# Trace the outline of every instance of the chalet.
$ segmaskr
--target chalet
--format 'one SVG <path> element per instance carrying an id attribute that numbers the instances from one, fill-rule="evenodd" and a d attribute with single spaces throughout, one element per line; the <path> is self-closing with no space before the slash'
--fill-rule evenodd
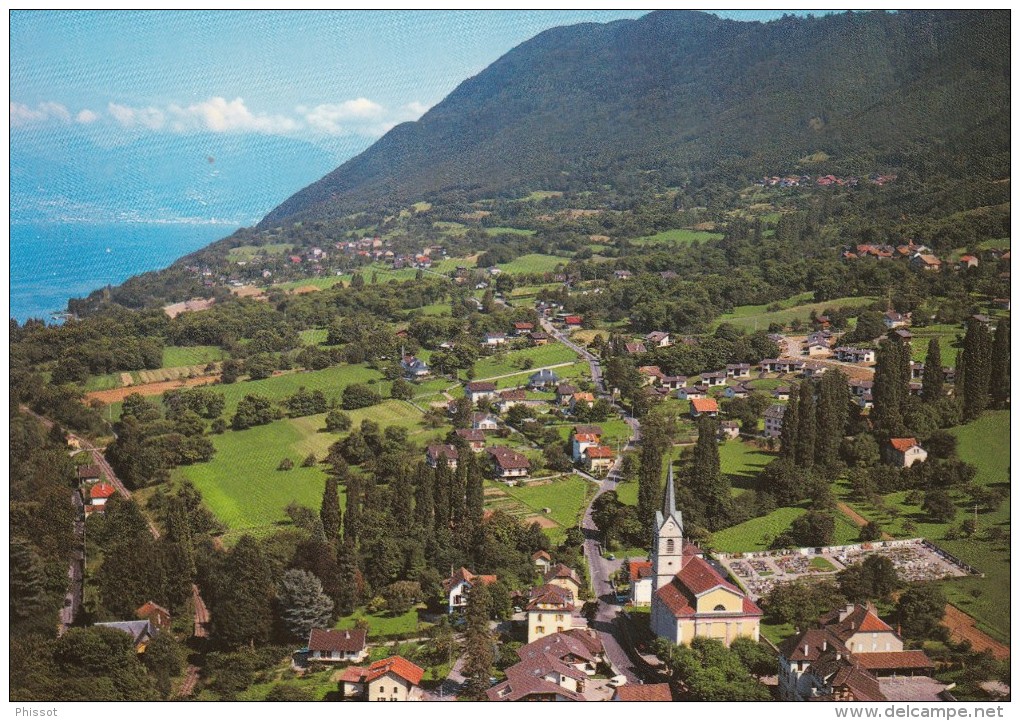
<path id="1" fill-rule="evenodd" d="M 548 344 L 549 340 L 548 335 L 542 332 L 532 332 L 527 335 L 533 346 L 542 346 Z"/>
<path id="2" fill-rule="evenodd" d="M 732 386 L 728 386 L 723 393 L 723 397 L 728 399 L 739 398 L 746 398 L 750 393 L 750 389 L 743 384 L 737 384 Z"/>
<path id="3" fill-rule="evenodd" d="M 772 391 L 772 395 L 773 399 L 781 401 L 789 400 L 791 389 L 789 386 L 779 386 Z"/>
<path id="4" fill-rule="evenodd" d="M 727 376 L 726 371 L 719 371 L 717 372 L 708 372 L 700 374 L 701 384 L 709 387 L 713 387 L 725 385 Z"/>
<path id="5" fill-rule="evenodd" d="M 861 364 L 871 363 L 875 363 L 875 350 L 848 346 L 841 346 L 834 349 L 834 354 L 836 359 L 841 362 Z"/>
<path id="6" fill-rule="evenodd" d="M 344 670 L 339 680 L 339 691 L 343 698 L 359 699 L 371 702 L 384 701 L 412 701 L 421 700 L 421 690 L 419 686 L 425 670 L 400 656 L 392 656 L 373 663 L 366 667 L 351 666 Z"/>
<path id="7" fill-rule="evenodd" d="M 638 702 L 672 702 L 672 694 L 669 682 L 648 684 L 626 685 L 615 688 L 612 701 Z"/>
<path id="8" fill-rule="evenodd" d="M 679 400 L 692 400 L 706 398 L 708 390 L 705 386 L 696 385 L 689 387 L 682 387 L 677 390 L 676 395 Z"/>
<path id="9" fill-rule="evenodd" d="M 456 447 L 452 445 L 431 444 L 427 447 L 426 454 L 426 460 L 429 466 L 434 469 L 439 467 L 440 463 L 445 462 L 452 469 L 457 469 L 458 451 Z"/>
<path id="10" fill-rule="evenodd" d="M 947 687 L 932 681 L 913 688 L 924 688 L 925 697 L 904 697 L 904 689 L 909 694 L 911 686 L 903 683 L 912 677 L 928 677 L 935 667 L 923 650 L 905 650 L 902 640 L 891 627 L 878 617 L 873 606 L 851 605 L 823 616 L 820 620 L 821 627 L 804 631 L 784 641 L 780 646 L 778 685 L 779 696 L 782 701 L 884 701 L 892 698 L 885 693 L 887 688 L 896 687 L 895 700 L 941 700 L 937 694 Z"/>
<path id="11" fill-rule="evenodd" d="M 115 494 L 116 490 L 110 483 L 101 482 L 96 484 L 89 489 L 89 496 L 92 504 L 98 510 L 106 504 L 109 498 Z"/>
<path id="12" fill-rule="evenodd" d="M 582 323 L 582 317 L 575 315 L 568 315 L 564 320 L 564 324 L 569 328 L 577 328 L 581 327 Z"/>
<path id="13" fill-rule="evenodd" d="M 640 342 L 634 342 L 632 343 L 626 343 L 624 346 L 626 353 L 631 355 L 642 354 L 647 352 L 644 343 Z"/>
<path id="14" fill-rule="evenodd" d="M 959 258 L 958 265 L 958 269 L 966 269 L 978 267 L 979 261 L 977 257 L 970 255 L 964 255 Z"/>
<path id="15" fill-rule="evenodd" d="M 575 626 L 575 604 L 577 597 L 575 592 L 565 587 L 547 582 L 541 586 L 531 589 L 525 609 L 528 620 L 528 644 L 551 634 L 567 631 Z M 578 618 L 578 626 L 582 625 L 583 620 Z M 555 573 L 555 569 L 548 573 Z"/>
<path id="16" fill-rule="evenodd" d="M 628 574 L 630 582 L 630 601 L 635 606 L 647 606 L 651 605 L 652 595 L 653 568 L 651 561 L 642 561 L 631 558 L 628 562 Z"/>
<path id="17" fill-rule="evenodd" d="M 581 462 L 584 457 L 584 452 L 590 447 L 600 445 L 600 439 L 598 435 L 589 433 L 580 433 L 574 432 L 572 442 L 572 459 L 576 462 Z"/>
<path id="18" fill-rule="evenodd" d="M 741 363 L 737 364 L 727 364 L 725 370 L 727 378 L 738 379 L 745 379 L 750 378 L 750 364 L 746 363 Z"/>
<path id="19" fill-rule="evenodd" d="M 766 438 L 775 438 L 781 435 L 782 425 L 782 420 L 785 413 L 785 406 L 778 404 L 773 404 L 766 409 L 764 413 L 764 434 Z"/>
<path id="20" fill-rule="evenodd" d="M 310 631 L 308 645 L 308 660 L 320 662 L 361 662 L 368 656 L 369 650 L 366 642 L 367 634 L 367 629 L 356 629 L 342 630 L 314 628 Z"/>
<path id="21" fill-rule="evenodd" d="M 485 449 L 491 458 L 494 477 L 502 480 L 527 477 L 530 471 L 530 462 L 526 456 L 503 446 L 496 446 Z"/>
<path id="22" fill-rule="evenodd" d="M 887 460 L 898 467 L 907 468 L 918 462 L 924 462 L 929 454 L 917 443 L 916 438 L 891 438 L 886 448 Z"/>
<path id="23" fill-rule="evenodd" d="M 487 690 L 486 694 L 489 701 L 585 701 L 584 693 L 589 677 L 595 674 L 598 664 L 604 661 L 605 653 L 601 643 L 596 635 L 584 629 L 569 629 L 565 631 L 543 636 L 517 650 L 521 661 L 505 669 L 506 679 Z"/>
<path id="24" fill-rule="evenodd" d="M 658 384 L 664 376 L 659 366 L 642 366 L 638 368 L 638 372 L 643 378 L 645 384 Z"/>
<path id="25" fill-rule="evenodd" d="M 127 634 L 131 637 L 136 653 L 144 653 L 148 644 L 159 632 L 157 628 L 147 619 L 141 620 L 123 621 L 101 622 L 95 623 L 94 626 L 112 628 Z"/>
<path id="26" fill-rule="evenodd" d="M 480 431 L 496 431 L 499 427 L 499 419 L 489 413 L 475 412 L 471 416 L 472 429 Z"/>
<path id="27" fill-rule="evenodd" d="M 911 267 L 925 271 L 940 271 L 942 263 L 938 258 L 930 254 L 924 254 L 918 253 L 911 258 L 910 263 Z"/>
<path id="28" fill-rule="evenodd" d="M 660 378 L 660 386 L 669 391 L 677 390 L 686 386 L 687 380 L 687 376 L 665 376 L 665 375 Z"/>
<path id="29" fill-rule="evenodd" d="M 517 322 L 513 323 L 515 336 L 523 336 L 528 334 L 534 330 L 534 324 L 529 322 Z"/>
<path id="30" fill-rule="evenodd" d="M 569 404 L 571 397 L 579 390 L 568 383 L 562 383 L 557 386 L 555 393 L 556 395 L 558 404 L 562 406 Z"/>
<path id="31" fill-rule="evenodd" d="M 136 619 L 149 621 L 152 626 L 158 631 L 164 631 L 169 629 L 171 624 L 171 614 L 167 609 L 151 601 L 150 600 L 135 610 L 135 615 Z"/>
<path id="32" fill-rule="evenodd" d="M 101 480 L 101 468 L 97 465 L 86 465 L 77 467 L 77 475 L 79 483 L 90 483 Z"/>
<path id="33" fill-rule="evenodd" d="M 492 399 L 496 397 L 497 393 L 495 383 L 488 381 L 473 381 L 465 384 L 465 396 L 474 404 L 483 399 Z"/>
<path id="34" fill-rule="evenodd" d="M 615 270 L 614 275 L 615 279 L 620 280 L 629 280 L 632 276 L 632 272 L 625 270 Z"/>
<path id="35" fill-rule="evenodd" d="M 869 380 L 851 379 L 848 382 L 848 386 L 852 395 L 859 398 L 866 393 L 870 393 L 873 386 L 873 381 Z"/>
<path id="36" fill-rule="evenodd" d="M 645 336 L 645 340 L 648 345 L 661 348 L 671 346 L 672 344 L 669 333 L 661 331 L 654 331 L 649 333 Z"/>
<path id="37" fill-rule="evenodd" d="M 545 550 L 538 550 L 532 556 L 532 562 L 536 568 L 537 571 L 543 575 L 548 572 L 552 564 L 551 556 Z"/>
<path id="38" fill-rule="evenodd" d="M 802 370 L 803 377 L 810 379 L 817 378 L 824 374 L 830 368 L 823 363 L 812 361 L 806 361 Z"/>
<path id="39" fill-rule="evenodd" d="M 892 329 L 908 325 L 910 321 L 909 315 L 902 314 L 893 310 L 889 310 L 883 316 L 883 322 L 887 328 Z"/>
<path id="40" fill-rule="evenodd" d="M 720 422 L 718 434 L 720 440 L 734 439 L 738 437 L 740 432 L 740 426 L 738 421 L 734 420 L 725 420 Z"/>
<path id="41" fill-rule="evenodd" d="M 587 471 L 591 474 L 597 476 L 604 476 L 612 467 L 616 456 L 610 447 L 603 445 L 594 445 L 586 448 L 583 452 L 583 462 Z"/>
<path id="42" fill-rule="evenodd" d="M 494 347 L 508 343 L 507 342 L 507 338 L 505 334 L 501 333 L 486 333 L 483 344 L 490 347 Z"/>
<path id="43" fill-rule="evenodd" d="M 542 389 L 549 387 L 557 386 L 560 382 L 560 378 L 555 372 L 550 369 L 544 369 L 532 374 L 529 378 L 528 386 L 533 389 Z"/>
<path id="44" fill-rule="evenodd" d="M 497 575 L 475 575 L 462 566 L 448 578 L 442 581 L 442 588 L 448 599 L 448 613 L 451 614 L 465 610 L 467 606 L 470 589 L 478 585 L 488 585 L 497 582 Z"/>
<path id="45" fill-rule="evenodd" d="M 579 577 L 575 571 L 564 564 L 560 563 L 552 567 L 544 576 L 544 582 L 564 589 L 570 592 L 576 597 L 579 595 L 581 586 Z"/>
<path id="46" fill-rule="evenodd" d="M 405 355 L 401 362 L 401 366 L 404 376 L 410 379 L 415 379 L 424 377 L 429 375 L 431 371 L 426 363 L 412 355 Z"/>
<path id="47" fill-rule="evenodd" d="M 690 401 L 690 414 L 692 418 L 698 418 L 704 415 L 711 417 L 716 417 L 719 413 L 719 409 L 717 401 L 713 398 L 704 398 L 702 399 L 695 399 Z"/>
<path id="48" fill-rule="evenodd" d="M 583 404 L 590 408 L 594 407 L 595 400 L 594 395 L 589 392 L 576 392 L 571 398 L 569 404 L 569 409 L 573 413 L 579 404 Z"/>
<path id="49" fill-rule="evenodd" d="M 485 447 L 485 434 L 483 430 L 475 429 L 457 429 L 455 432 L 457 436 L 463 439 L 468 445 L 473 452 L 481 452 Z"/>
<path id="50" fill-rule="evenodd" d="M 527 403 L 527 395 L 525 389 L 513 389 L 499 392 L 499 409 L 501 413 L 505 413 L 511 408 L 517 405 L 522 405 Z"/>

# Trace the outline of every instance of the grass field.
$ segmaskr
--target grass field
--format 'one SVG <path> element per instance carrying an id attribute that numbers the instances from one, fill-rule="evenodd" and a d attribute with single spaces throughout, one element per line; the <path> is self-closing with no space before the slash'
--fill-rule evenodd
<path id="1" fill-rule="evenodd" d="M 712 547 L 718 551 L 731 553 L 766 550 L 777 536 L 786 531 L 795 519 L 807 512 L 806 507 L 782 507 L 765 516 L 758 517 L 712 534 Z M 857 541 L 860 529 L 840 513 L 835 515 L 835 525 L 834 544 L 842 544 Z"/>
<path id="2" fill-rule="evenodd" d="M 570 258 L 544 254 L 526 254 L 515 259 L 509 263 L 499 264 L 499 268 L 507 273 L 540 273 L 551 272 L 555 270 L 557 266 L 568 262 Z"/>
<path id="3" fill-rule="evenodd" d="M 90 376 L 82 386 L 85 391 L 98 391 L 111 389 L 120 387 L 122 385 L 120 372 L 94 376 Z"/>
<path id="4" fill-rule="evenodd" d="M 300 331 L 299 334 L 302 344 L 319 345 L 326 342 L 328 335 L 327 329 L 323 328 L 317 328 Z"/>
<path id="5" fill-rule="evenodd" d="M 1011 525 L 1009 497 L 994 512 L 980 512 L 977 517 L 978 531 L 971 537 L 948 540 L 944 537 L 950 528 L 958 526 L 964 518 L 974 518 L 973 510 L 962 496 L 957 497 L 958 515 L 953 523 L 933 523 L 918 506 L 906 503 L 906 491 L 884 496 L 884 505 L 895 510 L 895 515 L 880 512 L 865 504 L 849 504 L 862 515 L 879 523 L 883 530 L 897 537 L 925 537 L 984 573 L 985 577 L 968 577 L 945 582 L 944 589 L 949 600 L 977 619 L 979 626 L 997 639 L 1010 642 L 1010 616 L 1002 610 L 1010 608 L 1010 559 L 1009 536 Z M 961 459 L 977 467 L 976 483 L 1009 490 L 1010 476 L 1009 411 L 987 412 L 975 422 L 950 430 L 958 439 L 958 453 Z M 992 541 L 985 535 L 996 526 L 1005 534 L 1003 540 Z M 903 529 L 907 522 L 914 524 L 913 530 Z"/>
<path id="6" fill-rule="evenodd" d="M 671 243 L 688 244 L 698 241 L 703 241 L 718 240 L 724 237 L 722 234 L 686 229 L 672 229 L 652 235 L 636 238 L 631 241 L 634 245 L 651 245 L 665 243 Z"/>
<path id="7" fill-rule="evenodd" d="M 635 480 L 622 483 L 618 483 L 616 489 L 618 500 L 622 503 L 629 505 L 637 505 L 638 500 L 639 483 Z"/>
<path id="8" fill-rule="evenodd" d="M 611 446 L 615 451 L 619 443 L 625 443 L 630 437 L 630 428 L 623 420 L 617 417 L 613 417 L 608 420 L 595 424 L 600 426 L 603 430 L 604 434 L 602 438 L 604 444 Z M 568 439 L 571 431 L 575 424 L 573 422 L 555 426 L 560 435 L 564 440 Z"/>
<path id="9" fill-rule="evenodd" d="M 342 283 L 346 277 L 348 281 L 350 276 L 341 276 L 331 275 L 333 276 L 311 277 L 299 280 L 275 284 L 274 287 L 286 290 L 291 290 L 309 286 L 324 290 L 335 286 Z"/>
<path id="10" fill-rule="evenodd" d="M 558 526 L 543 529 L 554 544 L 561 542 L 565 536 L 566 530 L 578 524 L 582 512 L 597 489 L 595 485 L 572 474 L 547 484 L 506 487 L 502 489 L 511 498 L 524 505 L 534 513 L 555 521 Z M 550 513 L 544 513 L 542 508 L 550 508 Z"/>
<path id="11" fill-rule="evenodd" d="M 501 226 L 489 227 L 484 228 L 485 232 L 491 236 L 502 234 L 510 234 L 527 236 L 531 236 L 535 234 L 535 230 Z"/>
<path id="12" fill-rule="evenodd" d="M 559 287 L 560 284 L 552 283 L 544 284 L 515 287 L 511 294 L 510 293 L 511 298 L 522 298 L 531 297 L 537 295 L 541 290 Z"/>
<path id="13" fill-rule="evenodd" d="M 225 414 L 228 418 L 233 415 L 238 403 L 247 394 L 257 394 L 278 401 L 292 395 L 303 385 L 308 391 L 321 390 L 329 401 L 334 400 L 339 401 L 344 388 L 353 383 L 366 383 L 370 381 L 382 379 L 382 374 L 363 365 L 341 365 L 317 371 L 291 372 L 265 379 L 217 385 L 213 390 L 224 394 L 226 405 Z M 385 398 L 388 394 L 389 383 L 376 383 L 371 386 Z"/>
<path id="14" fill-rule="evenodd" d="M 869 305 L 876 300 L 872 297 L 850 297 L 838 298 L 820 303 L 804 303 L 803 300 L 810 300 L 810 294 L 802 294 L 782 303 L 783 309 L 776 311 L 767 311 L 769 305 L 741 306 L 734 308 L 733 312 L 719 316 L 713 325 L 717 326 L 723 323 L 729 323 L 735 326 L 750 331 L 757 330 L 766 330 L 771 323 L 777 323 L 785 325 L 798 318 L 806 322 L 812 310 L 820 313 L 826 308 L 849 307 L 857 307 Z M 789 300 L 796 300 L 797 304 L 788 305 Z"/>
<path id="15" fill-rule="evenodd" d="M 531 360 L 533 368 L 537 368 L 576 360 L 576 354 L 560 343 L 552 343 L 542 346 L 537 346 L 503 353 L 479 359 L 474 366 L 474 376 L 476 380 L 480 380 L 506 374 L 522 372 L 521 363 L 526 359 Z M 460 377 L 465 377 L 463 370 Z"/>
<path id="16" fill-rule="evenodd" d="M 359 619 L 368 623 L 368 634 L 370 638 L 376 638 L 409 633 L 419 629 L 418 608 L 413 608 L 400 616 L 391 616 L 385 613 L 370 614 L 364 609 L 358 609 L 353 614 L 340 618 L 334 627 L 341 630 L 354 628 Z"/>
<path id="17" fill-rule="evenodd" d="M 578 361 L 571 365 L 561 366 L 552 369 L 561 380 L 575 382 L 583 378 L 590 379 L 590 367 L 586 362 Z M 514 388 L 526 385 L 527 381 L 534 370 L 527 370 L 503 378 L 499 378 L 494 381 L 498 389 Z M 539 397 L 543 399 L 553 400 L 553 395 L 546 394 Z"/>
<path id="18" fill-rule="evenodd" d="M 946 367 L 955 367 L 956 353 L 962 349 L 962 345 L 958 347 L 954 346 L 957 335 L 962 335 L 966 332 L 960 325 L 934 324 L 926 327 L 911 327 L 910 330 L 914 337 L 911 343 L 911 356 L 914 361 L 922 362 L 926 360 L 929 341 L 933 337 L 938 337 L 940 346 L 942 365 Z"/>
<path id="19" fill-rule="evenodd" d="M 243 245 L 230 249 L 227 256 L 227 260 L 231 262 L 246 261 L 250 261 L 257 255 L 280 255 L 289 251 L 293 247 L 289 244 L 268 244 L 263 246 Z"/>
<path id="20" fill-rule="evenodd" d="M 1011 238 L 1003 238 L 1001 239 L 993 239 L 982 241 L 978 246 L 980 250 L 997 249 L 1007 250 L 1011 248 Z"/>
<path id="21" fill-rule="evenodd" d="M 168 346 L 163 349 L 162 368 L 169 368 L 205 364 L 223 359 L 225 355 L 222 349 L 216 346 Z"/>
<path id="22" fill-rule="evenodd" d="M 560 191 L 535 190 L 531 192 L 526 196 L 520 199 L 524 201 L 535 201 L 555 197 L 560 197 L 564 194 Z"/>
<path id="23" fill-rule="evenodd" d="M 721 472 L 729 477 L 730 481 L 734 488 L 749 489 L 754 487 L 756 478 L 763 468 L 774 459 L 774 455 L 759 450 L 751 443 L 738 440 L 729 440 L 719 446 Z"/>

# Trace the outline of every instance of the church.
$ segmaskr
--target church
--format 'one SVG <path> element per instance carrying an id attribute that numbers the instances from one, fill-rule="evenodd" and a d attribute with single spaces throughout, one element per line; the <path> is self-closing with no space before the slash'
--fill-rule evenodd
<path id="1" fill-rule="evenodd" d="M 744 636 L 758 641 L 762 610 L 736 586 L 726 580 L 700 555 L 700 551 L 692 544 L 685 544 L 683 538 L 683 518 L 676 505 L 672 465 L 668 474 L 662 510 L 656 513 L 651 559 L 653 588 L 652 592 L 651 629 L 656 635 L 677 644 L 688 644 L 696 637 L 717 638 L 727 646 L 738 637 Z"/>

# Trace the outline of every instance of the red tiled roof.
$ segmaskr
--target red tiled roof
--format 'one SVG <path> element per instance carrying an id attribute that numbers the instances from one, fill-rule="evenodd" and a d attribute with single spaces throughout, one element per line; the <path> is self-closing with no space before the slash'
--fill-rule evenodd
<path id="1" fill-rule="evenodd" d="M 456 447 L 449 445 L 432 444 L 427 447 L 427 456 L 436 463 L 442 456 L 453 461 L 458 460 L 458 452 Z"/>
<path id="2" fill-rule="evenodd" d="M 578 577 L 574 570 L 562 563 L 559 563 L 554 566 L 546 573 L 544 578 L 547 582 L 553 579 L 560 578 L 566 578 L 571 580 L 580 585 Z"/>
<path id="3" fill-rule="evenodd" d="M 574 315 L 565 317 L 565 324 L 572 325 L 581 324 L 582 320 L 581 316 Z"/>
<path id="4" fill-rule="evenodd" d="M 599 441 L 599 437 L 593 434 L 583 433 L 575 433 L 574 440 L 580 443 L 596 443 Z"/>
<path id="5" fill-rule="evenodd" d="M 591 458 L 597 458 L 612 459 L 614 456 L 612 449 L 607 446 L 603 446 L 591 446 L 584 450 L 584 454 Z"/>
<path id="6" fill-rule="evenodd" d="M 534 328 L 533 324 L 529 322 L 514 322 L 514 328 L 518 330 L 530 330 Z"/>
<path id="7" fill-rule="evenodd" d="M 488 392 L 495 391 L 496 387 L 495 382 L 485 381 L 476 381 L 467 383 L 465 387 L 468 392 Z"/>
<path id="8" fill-rule="evenodd" d="M 530 469 L 530 462 L 526 456 L 503 446 L 489 447 L 486 450 L 496 461 L 503 470 Z"/>
<path id="9" fill-rule="evenodd" d="M 559 586 L 545 584 L 530 591 L 530 598 L 525 610 L 542 610 L 541 606 L 551 606 L 556 609 L 568 611 L 574 611 L 574 600 L 573 595 L 570 591 Z"/>
<path id="10" fill-rule="evenodd" d="M 845 641 L 857 632 L 884 633 L 892 633 L 893 629 L 878 617 L 872 608 L 858 603 L 851 612 L 840 619 L 841 611 L 837 610 L 825 615 L 820 618 L 820 623 L 838 637 Z"/>
<path id="11" fill-rule="evenodd" d="M 351 653 L 361 652 L 365 647 L 367 633 L 366 629 L 358 629 L 342 630 L 313 628 L 310 633 L 308 647 L 309 651 L 333 651 Z"/>
<path id="12" fill-rule="evenodd" d="M 116 490 L 112 485 L 104 482 L 100 482 L 92 487 L 90 490 L 90 498 L 95 499 L 101 499 L 108 498 L 115 494 Z"/>
<path id="13" fill-rule="evenodd" d="M 763 616 L 761 609 L 735 586 L 724 579 L 703 559 L 695 555 L 685 560 L 683 569 L 665 586 L 659 589 L 656 594 L 676 617 L 686 617 L 696 615 L 696 597 L 716 587 L 722 587 L 742 596 L 742 614 Z"/>
<path id="14" fill-rule="evenodd" d="M 540 550 L 535 552 L 532 556 L 532 560 L 535 561 L 541 559 L 543 559 L 547 561 L 551 561 L 551 557 L 545 550 Z"/>
<path id="15" fill-rule="evenodd" d="M 701 399 L 695 398 L 690 401 L 692 407 L 697 413 L 715 412 L 719 412 L 718 402 L 713 398 L 707 398 Z"/>
<path id="16" fill-rule="evenodd" d="M 643 578 L 650 578 L 653 574 L 652 563 L 649 561 L 630 561 L 629 566 L 629 577 L 631 582 L 635 582 L 640 580 Z"/>
<path id="17" fill-rule="evenodd" d="M 900 452 L 906 452 L 911 448 L 917 445 L 916 438 L 890 438 L 890 443 L 894 449 Z"/>
<path id="18" fill-rule="evenodd" d="M 619 701 L 642 702 L 666 702 L 673 701 L 669 683 L 659 683 L 657 684 L 629 684 L 617 688 L 614 695 L 614 700 Z"/>
<path id="19" fill-rule="evenodd" d="M 508 401 L 523 401 L 527 399 L 526 391 L 519 389 L 509 390 L 500 392 L 500 399 Z"/>
<path id="20" fill-rule="evenodd" d="M 457 429 L 456 434 L 460 437 L 469 442 L 484 442 L 486 438 L 484 431 L 477 429 Z"/>
<path id="21" fill-rule="evenodd" d="M 423 677 L 424 670 L 400 656 L 393 656 L 373 663 L 367 667 L 348 667 L 340 677 L 341 681 L 356 683 L 369 683 L 391 672 L 407 681 L 413 685 L 418 685 Z"/>
<path id="22" fill-rule="evenodd" d="M 926 669 L 935 667 L 933 663 L 923 650 L 905 650 L 900 652 L 855 653 L 852 658 L 863 668 L 868 670 Z"/>
<path id="23" fill-rule="evenodd" d="M 597 425 L 575 425 L 573 428 L 573 432 L 575 436 L 583 434 L 591 435 L 596 437 L 596 440 L 603 435 L 603 430 L 601 426 Z"/>
<path id="24" fill-rule="evenodd" d="M 480 583 L 483 585 L 487 585 L 497 581 L 497 575 L 477 575 L 472 573 L 462 566 L 449 578 L 442 582 L 443 589 L 447 591 L 451 588 L 462 582 L 466 582 L 469 584 Z"/>

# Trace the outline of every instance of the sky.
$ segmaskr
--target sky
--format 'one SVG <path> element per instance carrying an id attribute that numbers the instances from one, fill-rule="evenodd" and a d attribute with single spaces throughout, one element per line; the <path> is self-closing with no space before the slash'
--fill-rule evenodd
<path id="1" fill-rule="evenodd" d="M 32 129 L 56 133 L 72 129 L 98 136 L 213 133 L 280 135 L 337 146 L 337 139 L 348 137 L 377 138 L 398 122 L 417 119 L 457 86 L 514 47 L 547 28 L 583 22 L 600 22 L 639 17 L 644 11 L 567 11 L 349 11 L 319 12 L 13 11 L 10 16 L 10 93 L 11 151 L 17 153 L 19 132 Z M 769 20 L 783 15 L 776 11 L 719 11 L 719 15 L 738 20 Z"/>

